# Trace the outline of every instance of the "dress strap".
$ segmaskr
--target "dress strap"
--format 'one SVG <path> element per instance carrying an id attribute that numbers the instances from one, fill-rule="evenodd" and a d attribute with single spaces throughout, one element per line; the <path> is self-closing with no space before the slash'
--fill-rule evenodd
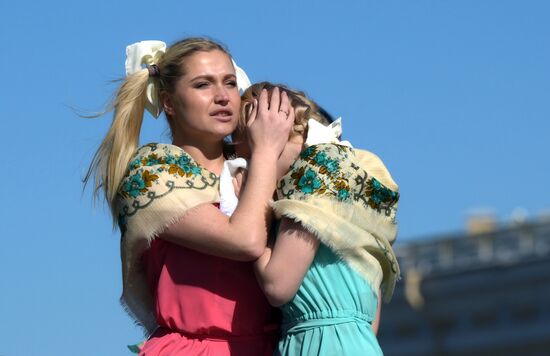
<path id="1" fill-rule="evenodd" d="M 372 322 L 372 318 L 365 314 L 358 311 L 340 311 L 334 313 L 334 312 L 327 315 L 312 315 L 310 316 L 306 315 L 299 317 L 288 323 L 281 325 L 281 329 L 282 333 L 287 334 L 298 333 L 317 328 L 327 326 L 340 325 L 338 324 L 350 323 L 363 324 L 368 327 L 371 327 Z"/>

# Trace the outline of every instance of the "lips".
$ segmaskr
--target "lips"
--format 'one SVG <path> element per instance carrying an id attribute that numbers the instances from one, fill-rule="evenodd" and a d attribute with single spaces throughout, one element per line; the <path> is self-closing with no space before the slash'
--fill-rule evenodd
<path id="1" fill-rule="evenodd" d="M 224 116 L 228 117 L 233 115 L 232 111 L 227 109 L 220 109 L 215 111 L 210 114 L 212 116 L 219 116 L 224 117 Z"/>
<path id="2" fill-rule="evenodd" d="M 210 117 L 211 116 L 217 120 L 225 122 L 227 122 L 231 121 L 233 117 L 233 113 L 231 110 L 227 109 L 220 109 L 214 111 L 210 113 Z"/>

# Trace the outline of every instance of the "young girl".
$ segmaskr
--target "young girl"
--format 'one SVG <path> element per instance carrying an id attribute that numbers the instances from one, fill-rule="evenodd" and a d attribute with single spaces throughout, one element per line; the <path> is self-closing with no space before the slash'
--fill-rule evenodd
<path id="1" fill-rule="evenodd" d="M 286 142 L 294 117 L 286 95 L 275 90 L 268 101 L 266 92 L 260 95 L 254 109 L 257 114 L 248 124 L 246 129 L 251 145 L 248 184 L 241 194 L 240 202 L 230 218 L 219 211 L 219 176 L 225 160 L 224 138 L 235 130 L 239 116 L 240 98 L 235 67 L 227 50 L 213 41 L 201 38 L 190 38 L 176 43 L 168 48 L 160 41 L 145 41 L 128 46 L 126 67 L 128 75 L 118 91 L 114 103 L 114 117 L 112 125 L 95 156 L 85 182 L 95 175 L 96 194 L 101 188 L 121 231 L 121 248 L 123 283 L 122 301 L 129 312 L 150 336 L 140 351 L 140 355 L 265 355 L 273 352 L 275 334 L 277 326 L 272 317 L 272 311 L 254 277 L 252 262 L 264 252 L 267 236 L 268 204 L 276 185 L 276 162 Z M 172 133 L 172 144 L 153 143 L 137 148 L 144 108 L 156 117 L 164 110 Z"/>
<path id="2" fill-rule="evenodd" d="M 281 308 L 283 316 L 281 337 L 275 354 L 283 355 L 382 355 L 372 325 L 377 312 L 379 289 L 387 301 L 391 297 L 399 271 L 396 258 L 391 246 L 396 236 L 395 216 L 398 197 L 397 186 L 379 158 L 369 152 L 351 148 L 348 142 L 339 142 L 340 129 L 338 120 L 330 125 L 315 103 L 299 92 L 283 88 L 288 94 L 291 106 L 295 109 L 295 126 L 277 164 L 281 176 L 277 186 L 277 201 L 273 203 L 273 209 L 281 220 L 274 246 L 267 248 L 255 264 L 256 275 L 270 303 Z M 268 83 L 259 83 L 249 88 L 243 95 L 242 112 L 244 122 L 255 117 L 249 108 L 251 102 L 265 89 L 274 93 L 276 86 Z"/>

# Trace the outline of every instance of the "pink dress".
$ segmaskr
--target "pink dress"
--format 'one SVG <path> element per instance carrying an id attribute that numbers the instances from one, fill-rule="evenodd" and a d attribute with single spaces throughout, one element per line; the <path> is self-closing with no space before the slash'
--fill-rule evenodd
<path id="1" fill-rule="evenodd" d="M 157 238 L 142 257 L 155 302 L 156 320 L 160 327 L 153 334 L 141 349 L 140 355 L 154 356 L 169 355 L 210 355 L 214 356 L 234 355 L 241 356 L 272 355 L 277 339 L 278 320 L 276 310 L 269 305 L 257 283 L 250 262 L 240 262 L 201 253 Z"/>

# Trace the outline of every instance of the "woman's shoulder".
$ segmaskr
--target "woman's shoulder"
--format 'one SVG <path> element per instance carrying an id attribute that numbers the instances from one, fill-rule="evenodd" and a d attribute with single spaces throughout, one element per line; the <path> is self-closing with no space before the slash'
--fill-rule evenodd
<path id="1" fill-rule="evenodd" d="M 380 210 L 393 209 L 399 198 L 397 186 L 382 161 L 374 154 L 368 151 L 355 149 L 347 146 L 330 143 L 325 143 L 310 146 L 301 152 L 298 158 L 291 166 L 289 172 L 278 182 L 278 199 L 308 200 L 312 198 L 319 198 L 332 199 L 344 203 L 362 203 L 366 206 Z"/>
<path id="2" fill-rule="evenodd" d="M 397 191 L 398 187 L 384 163 L 377 155 L 367 150 L 354 148 L 350 146 L 331 143 L 323 143 L 307 147 L 301 152 L 298 158 L 291 167 L 291 170 L 297 166 L 312 168 L 317 168 L 320 173 L 334 173 L 328 175 L 334 177 L 338 175 L 337 173 L 354 172 L 358 172 L 365 171 L 369 176 L 374 178 L 387 188 L 393 191 Z"/>
<path id="3" fill-rule="evenodd" d="M 151 142 L 153 143 L 148 143 L 141 146 L 135 151 L 133 158 L 144 157 L 151 155 L 155 155 L 159 157 L 163 157 L 179 155 L 183 155 L 187 156 L 191 158 L 187 152 L 183 149 L 179 147 L 172 144 Z"/>
<path id="4" fill-rule="evenodd" d="M 373 153 L 369 151 L 361 149 L 355 149 L 355 153 L 357 164 L 375 178 L 382 184 L 389 189 L 393 191 L 398 191 L 398 185 L 394 180 L 388 169 L 380 157 Z"/>
<path id="5" fill-rule="evenodd" d="M 130 161 L 126 172 L 118 188 L 118 197 L 116 207 L 122 232 L 126 231 L 124 226 L 128 225 L 128 217 L 137 216 L 138 212 L 147 211 L 154 215 L 155 209 L 164 208 L 169 211 L 170 205 L 174 206 L 179 204 L 179 208 L 184 210 L 204 202 L 218 202 L 219 179 L 215 174 L 200 166 L 187 152 L 175 145 L 158 143 L 149 143 L 138 148 Z M 158 216 L 154 218 L 158 220 Z"/>
<path id="6" fill-rule="evenodd" d="M 203 173 L 203 169 L 198 164 L 186 151 L 179 147 L 171 144 L 159 143 L 148 143 L 138 148 L 130 160 L 127 171 L 127 175 L 136 170 L 150 169 L 154 166 L 158 172 L 168 171 L 171 174 L 178 174 L 182 177 L 189 177 L 193 175 L 199 175 Z"/>
<path id="7" fill-rule="evenodd" d="M 179 184 L 190 189 L 192 188 L 203 189 L 207 186 L 215 186 L 218 180 L 217 176 L 202 167 L 186 152 L 181 148 L 175 145 L 160 143 L 149 143 L 138 148 L 136 152 L 130 161 L 125 175 L 119 189 L 119 193 L 124 197 L 136 198 L 147 194 L 154 185 L 158 186 L 161 181 L 173 188 Z"/>

